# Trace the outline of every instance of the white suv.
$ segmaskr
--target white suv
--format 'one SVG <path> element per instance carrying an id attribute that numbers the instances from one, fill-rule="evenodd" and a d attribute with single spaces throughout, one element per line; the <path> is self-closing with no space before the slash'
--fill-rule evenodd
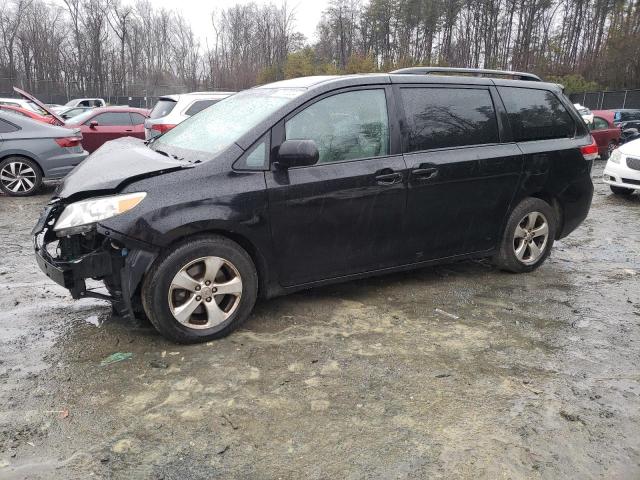
<path id="1" fill-rule="evenodd" d="M 162 134 L 171 129 L 184 120 L 227 97 L 234 94 L 236 92 L 195 92 L 191 93 L 161 96 L 153 108 L 148 119 L 145 122 L 145 137 L 147 140 Z"/>

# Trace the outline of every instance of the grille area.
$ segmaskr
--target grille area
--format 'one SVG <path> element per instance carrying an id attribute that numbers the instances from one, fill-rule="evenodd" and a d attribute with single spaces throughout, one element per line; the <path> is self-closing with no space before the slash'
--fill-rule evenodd
<path id="1" fill-rule="evenodd" d="M 622 182 L 627 184 L 640 185 L 640 181 L 638 180 L 623 178 L 622 177 Z"/>
<path id="2" fill-rule="evenodd" d="M 626 161 L 628 167 L 634 170 L 640 170 L 640 158 L 628 157 L 627 156 Z"/>

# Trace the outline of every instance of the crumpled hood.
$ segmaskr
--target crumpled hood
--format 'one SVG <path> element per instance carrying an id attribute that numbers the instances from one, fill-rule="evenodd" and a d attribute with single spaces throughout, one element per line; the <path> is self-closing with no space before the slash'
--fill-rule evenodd
<path id="1" fill-rule="evenodd" d="M 105 193 L 110 193 L 117 190 L 122 184 L 129 183 L 135 179 L 158 175 L 179 169 L 194 168 L 193 164 L 172 159 L 156 152 L 146 146 L 143 140 L 130 137 L 125 137 L 106 143 L 74 168 L 55 191 L 54 197 L 65 199 L 83 192 L 97 193 L 101 191 Z"/>

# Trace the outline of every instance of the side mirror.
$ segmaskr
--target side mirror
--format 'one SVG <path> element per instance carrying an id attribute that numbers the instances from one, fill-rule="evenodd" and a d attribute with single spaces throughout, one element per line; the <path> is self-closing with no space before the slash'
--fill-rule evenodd
<path id="1" fill-rule="evenodd" d="M 89 124 L 89 126 L 91 129 L 95 129 L 98 125 L 98 122 L 96 120 L 92 120 Z"/>
<path id="2" fill-rule="evenodd" d="M 319 152 L 315 143 L 313 140 L 286 140 L 280 145 L 276 159 L 278 167 L 286 169 L 292 167 L 308 166 L 316 164 L 319 158 Z"/>

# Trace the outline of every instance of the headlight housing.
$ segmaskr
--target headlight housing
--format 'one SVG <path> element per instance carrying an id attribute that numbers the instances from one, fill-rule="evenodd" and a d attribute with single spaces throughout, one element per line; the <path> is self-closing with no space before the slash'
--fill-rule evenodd
<path id="1" fill-rule="evenodd" d="M 619 164 L 621 163 L 622 155 L 619 149 L 615 149 L 611 154 L 609 160 L 610 161 L 613 163 Z"/>
<path id="2" fill-rule="evenodd" d="M 126 212 L 132 209 L 140 203 L 146 196 L 146 192 L 135 193 L 100 197 L 79 201 L 66 206 L 56 223 L 53 230 L 57 232 L 70 229 L 83 231 L 88 230 L 84 227 L 90 227 L 97 222 L 113 217 Z"/>

